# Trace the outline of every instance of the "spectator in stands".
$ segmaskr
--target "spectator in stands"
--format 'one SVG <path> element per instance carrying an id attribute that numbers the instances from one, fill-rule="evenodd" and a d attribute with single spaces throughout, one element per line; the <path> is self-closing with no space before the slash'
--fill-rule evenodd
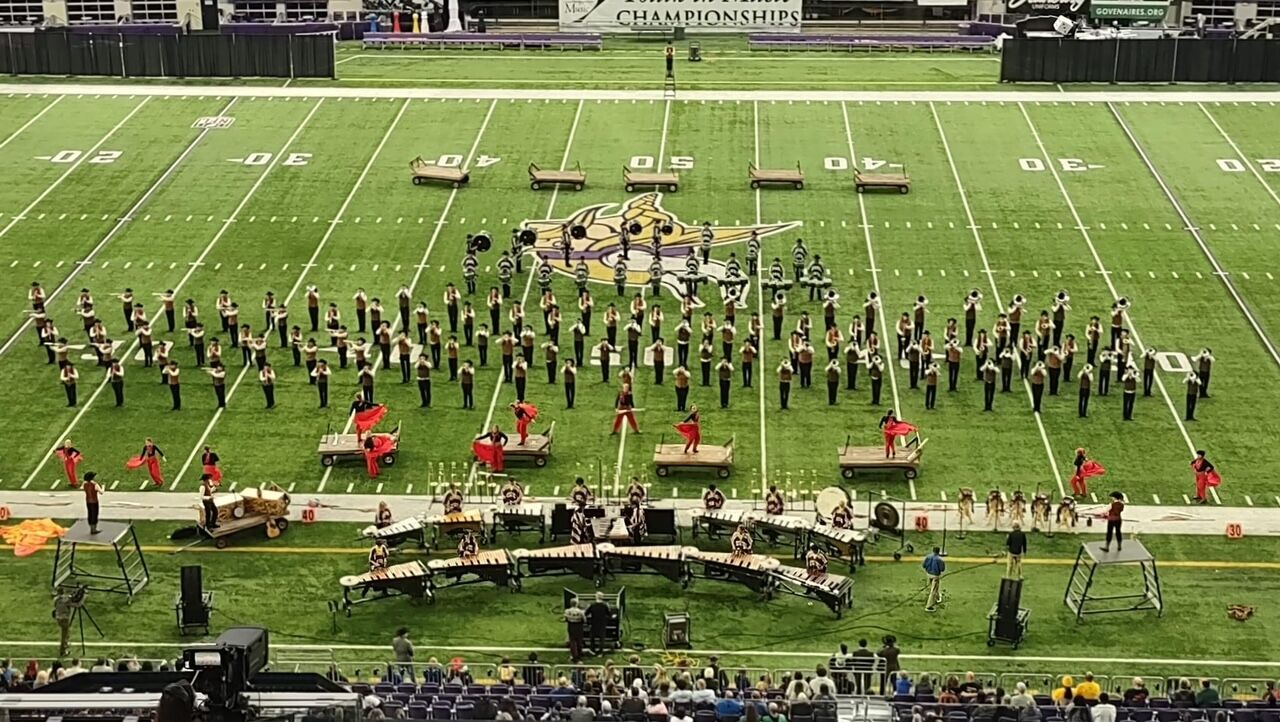
<path id="1" fill-rule="evenodd" d="M 48 670 L 39 670 L 31 684 L 31 689 L 37 689 L 47 685 L 49 683 Z"/>
<path id="2" fill-rule="evenodd" d="M 545 673 L 544 669 L 539 663 L 539 659 L 536 652 L 531 652 L 528 657 L 527 663 L 523 668 L 520 675 L 526 685 L 537 686 L 545 683 Z"/>
<path id="3" fill-rule="evenodd" d="M 622 669 L 622 680 L 625 685 L 629 686 L 635 683 L 635 679 L 644 679 L 644 670 L 640 663 L 640 657 L 634 654 L 629 657 L 627 666 Z"/>
<path id="4" fill-rule="evenodd" d="M 904 696 L 911 695 L 912 691 L 912 684 L 908 674 L 905 672 L 899 672 L 894 683 L 894 694 Z"/>
<path id="5" fill-rule="evenodd" d="M 887 634 L 882 640 L 882 646 L 876 655 L 882 660 L 883 670 L 880 686 L 880 693 L 884 695 L 886 686 L 886 679 L 891 680 L 901 668 L 900 663 L 900 650 L 896 645 L 896 636 Z"/>
<path id="6" fill-rule="evenodd" d="M 674 716 L 682 716 L 682 713 L 690 713 L 693 705 L 693 693 L 688 683 L 681 677 L 676 680 L 675 688 L 670 694 L 668 701 L 672 706 L 671 714 Z"/>
<path id="7" fill-rule="evenodd" d="M 110 660 L 100 657 L 90 669 L 90 672 L 95 673 L 109 673 L 113 671 L 113 666 Z"/>
<path id="8" fill-rule="evenodd" d="M 915 689 L 915 694 L 919 697 L 930 697 L 934 695 L 933 679 L 927 674 L 922 674 L 916 682 Z"/>
<path id="9" fill-rule="evenodd" d="M 1085 702 L 1076 699 L 1073 691 L 1069 691 L 1063 698 L 1064 718 L 1066 722 L 1092 722 L 1092 717 L 1089 706 Z"/>
<path id="10" fill-rule="evenodd" d="M 791 702 L 788 711 L 791 716 L 801 718 L 812 718 L 813 714 L 813 706 L 810 701 L 809 696 L 803 693 Z"/>
<path id="11" fill-rule="evenodd" d="M 575 598 L 570 601 L 569 606 L 564 609 L 563 616 L 566 623 L 570 658 L 572 662 L 577 663 L 582 657 L 586 626 L 586 614 L 580 607 L 579 600 Z"/>
<path id="12" fill-rule="evenodd" d="M 506 685 L 512 685 L 516 683 L 517 675 L 517 669 L 511 662 L 510 658 L 504 656 L 501 660 L 500 664 L 497 670 L 497 677 L 499 682 Z"/>
<path id="13" fill-rule="evenodd" d="M 1127 707 L 1140 706 L 1146 706 L 1148 700 L 1149 694 L 1144 681 L 1141 677 L 1136 677 L 1131 681 L 1132 686 L 1124 691 L 1123 696 L 1123 705 Z"/>
<path id="14" fill-rule="evenodd" d="M 587 697 L 583 695 L 579 695 L 576 699 L 576 704 L 569 714 L 569 722 L 593 722 L 596 716 L 595 710 L 588 705 Z"/>
<path id="15" fill-rule="evenodd" d="M 740 692 L 745 692 L 753 687 L 749 673 L 746 669 L 741 669 L 737 674 L 734 681 L 734 687 Z"/>
<path id="16" fill-rule="evenodd" d="M 724 689 L 728 686 L 728 673 L 721 667 L 718 656 L 712 654 L 709 658 L 707 667 L 703 669 L 702 676 L 706 681 L 708 689 L 714 692 L 718 692 Z"/>
<path id="17" fill-rule="evenodd" d="M 505 697 L 498 702 L 498 709 L 495 718 L 495 722 L 513 722 L 521 715 L 517 707 L 514 700 L 510 697 Z"/>
<path id="18" fill-rule="evenodd" d="M 958 694 L 959 686 L 959 680 L 953 676 L 948 677 L 938 698 L 939 703 L 944 704 L 956 704 L 960 702 Z"/>
<path id="19" fill-rule="evenodd" d="M 809 698 L 815 699 L 835 696 L 836 691 L 836 686 L 834 682 L 828 675 L 828 671 L 825 665 L 818 664 L 815 669 L 815 677 L 809 681 Z"/>
<path id="20" fill-rule="evenodd" d="M 779 705 L 775 702 L 770 702 L 767 709 L 767 713 L 761 718 L 761 722 L 787 722 L 787 716 L 782 711 Z"/>
<path id="21" fill-rule="evenodd" d="M 911 722 L 924 722 L 925 719 L 923 707 L 920 705 L 913 705 L 911 708 Z"/>
<path id="22" fill-rule="evenodd" d="M 1221 700 L 1218 690 L 1212 686 L 1212 682 L 1208 679 L 1201 680 L 1201 688 L 1195 698 L 1196 706 L 1202 708 L 1210 708 L 1219 706 Z"/>
<path id="23" fill-rule="evenodd" d="M 87 672 L 82 666 L 79 658 L 73 658 L 69 667 L 67 667 L 65 676 L 68 677 Z M 28 668 L 28 678 L 34 677 L 34 673 L 30 665 Z M 36 664 L 33 660 L 32 665 Z"/>
<path id="24" fill-rule="evenodd" d="M 1172 693 L 1169 698 L 1172 706 L 1182 708 L 1190 708 L 1196 705 L 1196 697 L 1191 687 L 1190 681 L 1184 678 L 1179 681 L 1177 690 Z"/>
<path id="25" fill-rule="evenodd" d="M 704 678 L 700 678 L 695 681 L 692 696 L 692 701 L 695 708 L 713 707 L 717 698 L 715 691 L 708 689 L 707 684 L 708 680 Z"/>
<path id="26" fill-rule="evenodd" d="M 732 690 L 726 690 L 720 700 L 715 703 L 716 718 L 722 722 L 738 722 L 744 712 L 744 705 L 736 696 Z"/>
<path id="27" fill-rule="evenodd" d="M 1065 706 L 1065 700 L 1067 697 L 1067 693 L 1072 691 L 1074 687 L 1074 678 L 1070 675 L 1065 675 L 1062 679 L 1061 686 L 1053 690 L 1051 697 L 1053 701 L 1061 706 Z"/>
<path id="28" fill-rule="evenodd" d="M 402 626 L 397 629 L 391 644 L 395 660 L 401 677 L 408 683 L 414 683 L 415 679 L 413 668 L 415 654 L 413 645 L 409 638 L 410 629 Z"/>
<path id="29" fill-rule="evenodd" d="M 646 706 L 641 687 L 637 685 L 631 688 L 627 697 L 622 700 L 619 706 L 619 711 L 623 716 L 638 715 L 644 715 L 646 711 Z"/>
<path id="30" fill-rule="evenodd" d="M 645 711 L 647 715 L 653 718 L 664 717 L 668 716 L 669 712 L 664 700 L 658 695 L 653 695 L 650 699 L 649 703 Z"/>
<path id="31" fill-rule="evenodd" d="M 1096 703 L 1099 699 L 1102 690 L 1099 684 L 1095 681 L 1094 676 L 1091 672 L 1086 672 L 1084 681 L 1078 684 L 1073 690 L 1074 695 L 1078 702 L 1090 704 Z"/>
<path id="32" fill-rule="evenodd" d="M 997 703 L 1000 700 L 989 698 L 984 692 L 979 692 L 974 699 L 975 703 L 971 717 L 971 722 L 995 722 L 999 718 L 1000 708 Z"/>
<path id="33" fill-rule="evenodd" d="M 839 693 L 848 694 L 852 692 L 852 682 L 848 671 L 853 661 L 847 644 L 841 643 L 838 649 L 831 657 L 829 661 L 833 678 L 836 682 Z"/>
<path id="34" fill-rule="evenodd" d="M 1100 693 L 1097 704 L 1092 707 L 1091 722 L 1116 722 L 1117 714 L 1116 708 L 1111 702 L 1110 696 L 1106 693 Z"/>
<path id="35" fill-rule="evenodd" d="M 689 711 L 678 707 L 675 707 L 672 711 L 670 722 L 693 722 L 692 716 L 690 716 Z"/>
<path id="36" fill-rule="evenodd" d="M 541 722 L 559 722 L 564 719 L 564 711 L 560 702 L 556 700 L 541 718 Z"/>
<path id="37" fill-rule="evenodd" d="M 600 722 L 612 722 L 617 720 L 613 710 L 612 703 L 607 699 L 602 699 L 600 703 L 600 713 L 597 719 Z"/>
<path id="38" fill-rule="evenodd" d="M 853 672 L 853 686 L 855 694 L 869 694 L 871 673 L 876 667 L 876 656 L 868 647 L 868 640 L 860 639 L 857 648 L 850 655 L 850 667 Z"/>
<path id="39" fill-rule="evenodd" d="M 562 676 L 557 679 L 555 689 L 553 689 L 550 696 L 556 701 L 561 702 L 562 704 L 575 702 L 578 695 L 576 690 L 566 677 Z"/>
<path id="40" fill-rule="evenodd" d="M 1018 682 L 1015 687 L 1015 694 L 1010 697 L 1009 706 L 1016 710 L 1025 707 L 1034 707 L 1036 704 L 1033 696 L 1029 694 L 1025 682 Z"/>
<path id="41" fill-rule="evenodd" d="M 977 680 L 976 675 L 972 670 L 965 673 L 965 681 L 959 685 L 958 692 L 959 699 L 963 703 L 967 703 L 974 702 L 978 696 L 982 691 L 982 686 Z"/>
<path id="42" fill-rule="evenodd" d="M 4 659 L 0 661 L 0 682 L 8 687 L 17 677 L 17 670 L 11 664 L 11 659 Z"/>
<path id="43" fill-rule="evenodd" d="M 1280 697 L 1277 692 L 1276 682 L 1268 681 L 1266 683 L 1266 690 L 1262 698 L 1263 702 L 1269 707 L 1276 707 Z"/>
<path id="44" fill-rule="evenodd" d="M 808 684 L 805 680 L 802 673 L 797 671 L 792 674 L 792 678 L 789 682 L 785 690 L 785 696 L 787 700 L 795 700 L 801 695 L 807 695 L 808 691 Z"/>

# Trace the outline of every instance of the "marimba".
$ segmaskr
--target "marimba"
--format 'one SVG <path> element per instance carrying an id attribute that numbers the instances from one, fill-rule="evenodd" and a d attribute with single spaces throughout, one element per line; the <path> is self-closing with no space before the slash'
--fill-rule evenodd
<path id="1" fill-rule="evenodd" d="M 779 566 L 773 572 L 778 590 L 799 596 L 813 596 L 818 598 L 836 614 L 837 618 L 841 617 L 843 610 L 851 607 L 853 583 L 851 578 L 829 573 L 811 575 L 806 568 L 787 566 Z"/>
<path id="2" fill-rule="evenodd" d="M 824 551 L 830 555 L 846 560 L 852 573 L 855 569 L 855 565 L 865 565 L 864 549 L 868 536 L 865 532 L 846 528 L 838 528 L 827 525 L 816 525 L 811 530 L 809 535 L 810 543 L 818 545 Z"/>
<path id="3" fill-rule="evenodd" d="M 591 520 L 593 539 L 599 541 L 626 542 L 630 540 L 630 533 L 623 517 L 602 517 Z"/>
<path id="4" fill-rule="evenodd" d="M 516 565 L 517 578 L 527 576 L 555 576 L 567 574 L 575 574 L 589 580 L 594 580 L 597 575 L 598 562 L 595 547 L 590 544 L 573 545 L 536 549 L 518 549 L 512 552 Z"/>
<path id="5" fill-rule="evenodd" d="M 455 537 L 468 530 L 475 532 L 482 539 L 484 535 L 482 512 L 474 509 L 450 514 L 445 514 L 429 516 L 424 519 L 424 523 L 433 526 L 433 545 L 436 549 L 440 548 L 441 537 Z"/>
<path id="6" fill-rule="evenodd" d="M 609 543 L 602 543 L 595 546 L 601 560 L 600 567 L 604 576 L 610 576 L 616 573 L 641 573 L 646 567 L 651 571 L 687 587 L 692 576 L 682 547 L 678 545 L 627 547 L 617 547 Z"/>
<path id="7" fill-rule="evenodd" d="M 431 589 L 484 582 L 491 582 L 500 587 L 509 586 L 514 591 L 518 586 L 515 577 L 513 560 L 506 549 L 482 551 L 473 556 L 431 560 L 426 564 Z"/>
<path id="8" fill-rule="evenodd" d="M 693 547 L 684 547 L 684 554 L 691 564 L 700 565 L 702 569 L 702 576 L 714 580 L 738 582 L 767 598 L 771 596 L 775 582 L 772 572 L 780 566 L 780 562 L 775 558 L 753 554 L 734 554 L 723 552 L 706 552 Z"/>
<path id="9" fill-rule="evenodd" d="M 391 566 L 383 570 L 357 575 L 343 576 L 339 581 L 343 589 L 343 604 L 346 615 L 351 617 L 351 608 L 356 605 L 397 596 L 407 596 L 411 598 L 428 599 L 432 597 L 427 569 L 419 560 Z M 352 599 L 352 592 L 359 592 L 359 598 Z M 375 592 L 379 596 L 369 597 L 369 592 Z"/>
<path id="10" fill-rule="evenodd" d="M 791 540 L 794 558 L 802 558 L 806 551 L 808 534 L 813 527 L 812 522 L 801 517 L 786 515 L 764 514 L 755 517 L 752 528 L 753 535 L 759 540 L 767 541 L 771 546 L 776 546 L 779 539 L 785 537 Z"/>
<path id="11" fill-rule="evenodd" d="M 519 505 L 502 505 L 492 508 L 492 522 L 489 539 L 496 539 L 499 528 L 511 534 L 515 534 L 524 531 L 538 531 L 540 535 L 540 542 L 545 541 L 547 527 L 542 504 L 523 504 Z"/>
<path id="12" fill-rule="evenodd" d="M 709 537 L 714 537 L 718 531 L 727 531 L 732 533 L 743 520 L 745 515 L 740 511 L 712 510 L 694 510 L 692 514 L 692 534 L 696 539 L 700 529 L 704 529 Z"/>
<path id="13" fill-rule="evenodd" d="M 384 539 L 389 547 L 396 547 L 411 539 L 416 541 L 418 548 L 426 547 L 425 529 L 421 517 L 410 517 L 381 528 L 371 525 L 361 531 L 362 537 L 370 539 Z"/>

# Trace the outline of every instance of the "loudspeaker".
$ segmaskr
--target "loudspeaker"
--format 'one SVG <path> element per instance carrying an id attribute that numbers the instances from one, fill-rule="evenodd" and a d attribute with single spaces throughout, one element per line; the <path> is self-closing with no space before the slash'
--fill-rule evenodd
<path id="1" fill-rule="evenodd" d="M 1019 610 L 1022 580 L 1018 579 L 1002 579 L 1000 591 L 997 603 L 996 616 L 994 627 L 996 637 L 1007 640 L 1020 640 L 1023 633 L 1019 620 Z"/>
<path id="2" fill-rule="evenodd" d="M 209 625 L 212 598 L 212 594 L 203 592 L 202 566 L 182 566 L 180 572 L 181 591 L 176 606 L 177 623 L 181 633 L 202 629 L 207 633 Z"/>
<path id="3" fill-rule="evenodd" d="M 201 29 L 206 32 L 218 32 L 220 29 L 220 15 L 217 0 L 201 0 Z"/>

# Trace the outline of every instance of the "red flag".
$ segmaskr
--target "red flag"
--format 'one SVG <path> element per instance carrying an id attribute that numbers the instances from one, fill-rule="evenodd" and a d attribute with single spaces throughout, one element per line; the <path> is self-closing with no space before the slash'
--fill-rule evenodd
<path id="1" fill-rule="evenodd" d="M 1220 475 L 1215 469 L 1206 473 L 1205 477 L 1207 485 L 1211 487 L 1218 487 L 1221 483 L 1222 480 Z"/>
<path id="2" fill-rule="evenodd" d="M 900 436 L 905 436 L 918 430 L 915 425 L 900 420 L 896 420 L 886 424 L 883 430 L 886 438 L 894 438 Z"/>
<path id="3" fill-rule="evenodd" d="M 524 412 L 528 421 L 536 420 L 539 413 L 538 408 L 533 404 L 526 402 L 520 402 L 516 404 L 516 409 Z"/>
<path id="4" fill-rule="evenodd" d="M 672 425 L 683 438 L 684 437 L 687 443 L 692 444 L 697 443 L 700 439 L 700 424 L 693 422 L 683 422 Z"/>
<path id="5" fill-rule="evenodd" d="M 1106 473 L 1105 468 L 1097 461 L 1090 459 L 1085 462 L 1081 467 L 1079 471 L 1079 476 L 1083 479 L 1087 479 L 1096 476 L 1100 476 Z"/>
<path id="6" fill-rule="evenodd" d="M 493 466 L 495 460 L 497 447 L 488 440 L 478 440 L 473 442 L 472 446 L 474 455 L 479 462 L 489 466 Z"/>
<path id="7" fill-rule="evenodd" d="M 359 412 L 355 415 L 354 423 L 358 435 L 362 435 L 375 426 L 386 416 L 388 410 L 385 405 L 379 404 L 365 411 Z"/>
<path id="8" fill-rule="evenodd" d="M 215 485 L 221 483 L 223 478 L 220 468 L 215 464 L 211 464 L 207 465 L 203 465 L 203 473 L 210 475 L 211 479 Z"/>
<path id="9" fill-rule="evenodd" d="M 130 458 L 126 463 L 126 470 L 134 470 L 139 468 L 145 464 L 146 462 L 145 458 L 140 455 Z"/>

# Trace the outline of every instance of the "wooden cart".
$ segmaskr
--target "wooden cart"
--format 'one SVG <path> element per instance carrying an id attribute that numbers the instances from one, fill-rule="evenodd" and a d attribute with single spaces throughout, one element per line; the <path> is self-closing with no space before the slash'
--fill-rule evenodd
<path id="1" fill-rule="evenodd" d="M 288 528 L 288 511 L 290 500 L 288 493 L 274 483 L 261 488 L 252 487 L 243 489 L 237 494 L 231 493 L 214 494 L 214 502 L 218 510 L 218 525 L 212 530 L 207 529 L 204 510 L 200 510 L 198 520 L 200 533 L 213 540 L 217 550 L 228 547 L 230 537 L 243 531 L 265 525 L 267 538 L 276 538 Z"/>
<path id="2" fill-rule="evenodd" d="M 796 189 L 804 189 L 804 174 L 798 161 L 794 170 L 786 169 L 762 169 L 756 166 L 754 162 L 749 162 L 749 170 L 750 188 L 757 189 L 768 184 L 791 185 Z"/>
<path id="3" fill-rule="evenodd" d="M 672 468 L 684 468 L 693 469 L 708 468 L 713 469 L 719 478 L 726 478 L 730 476 L 733 464 L 735 437 L 731 438 L 725 445 L 717 445 L 701 444 L 697 453 L 685 453 L 683 443 L 669 444 L 659 443 L 655 448 L 653 460 L 657 476 L 662 477 L 668 476 Z"/>
<path id="4" fill-rule="evenodd" d="M 446 167 L 431 163 L 418 156 L 410 162 L 412 173 L 412 181 L 415 186 L 430 182 L 438 182 L 450 184 L 456 189 L 469 182 L 469 171 L 459 167 Z"/>
<path id="5" fill-rule="evenodd" d="M 318 452 L 322 466 L 327 467 L 333 466 L 340 460 L 364 460 L 364 449 L 356 434 L 348 434 L 332 433 L 322 437 L 318 446 Z M 377 463 L 387 466 L 393 466 L 397 460 L 399 444 L 399 425 L 395 430 L 391 432 L 395 440 L 395 444 L 391 450 L 380 457 Z"/>
<path id="6" fill-rule="evenodd" d="M 504 462 L 509 463 L 531 462 L 534 466 L 541 468 L 547 465 L 551 452 L 555 428 L 554 421 L 544 434 L 530 434 L 525 445 L 520 445 L 518 435 L 509 436 L 504 448 Z"/>
<path id="7" fill-rule="evenodd" d="M 875 189 L 879 188 L 896 189 L 903 194 L 909 193 L 911 186 L 911 180 L 904 169 L 897 172 L 871 173 L 863 173 L 854 168 L 855 186 L 857 193 L 863 193 L 868 189 Z"/>
<path id="8" fill-rule="evenodd" d="M 913 480 L 918 476 L 922 461 L 922 452 L 927 442 L 925 438 L 908 450 L 904 448 L 898 456 L 885 458 L 884 446 L 866 447 L 855 447 L 847 445 L 838 449 L 839 461 L 842 477 L 846 479 L 854 479 L 856 471 L 900 470 L 906 480 Z"/>
<path id="9" fill-rule="evenodd" d="M 664 188 L 671 192 L 677 192 L 680 182 L 678 174 L 671 172 L 637 172 L 624 165 L 624 187 L 627 192 L 633 192 L 639 187 L 645 187 L 652 186 L 658 188 Z"/>
<path id="10" fill-rule="evenodd" d="M 575 191 L 580 191 L 584 188 L 586 181 L 586 173 L 581 169 L 580 164 L 576 164 L 573 170 L 551 170 L 543 169 L 531 162 L 528 168 L 530 179 L 530 186 L 532 190 L 538 190 L 544 185 L 556 186 L 561 185 L 571 185 Z"/>

